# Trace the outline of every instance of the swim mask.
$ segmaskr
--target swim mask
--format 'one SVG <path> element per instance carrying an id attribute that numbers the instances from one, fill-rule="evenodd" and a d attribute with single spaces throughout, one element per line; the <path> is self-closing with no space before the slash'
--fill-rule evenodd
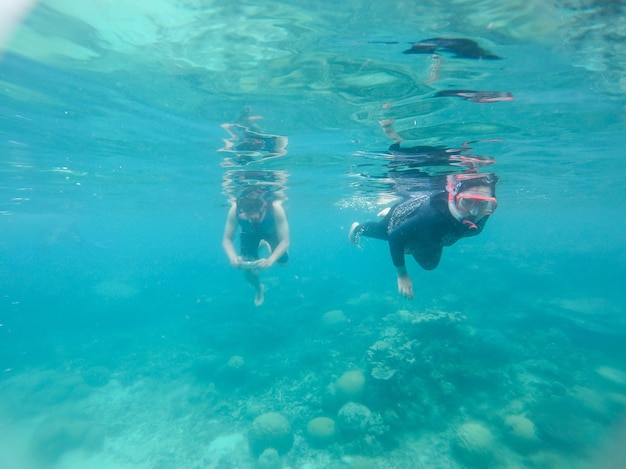
<path id="1" fill-rule="evenodd" d="M 460 213 L 470 213 L 474 216 L 479 214 L 486 215 L 492 214 L 495 210 L 497 206 L 497 200 L 493 197 L 483 195 L 463 193 L 455 195 L 455 204 Z"/>

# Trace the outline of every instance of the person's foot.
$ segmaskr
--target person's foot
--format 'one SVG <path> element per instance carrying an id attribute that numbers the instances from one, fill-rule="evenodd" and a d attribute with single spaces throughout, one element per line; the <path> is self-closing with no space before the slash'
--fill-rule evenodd
<path id="1" fill-rule="evenodd" d="M 263 257 L 267 257 L 271 256 L 272 252 L 272 248 L 270 244 L 265 240 L 261 240 L 259 243 L 259 251 L 266 250 L 267 255 L 265 256 L 260 256 Z"/>
<path id="2" fill-rule="evenodd" d="M 357 228 L 361 225 L 358 222 L 354 222 L 351 226 L 348 237 L 350 243 L 355 245 L 358 246 L 360 245 L 360 233 L 357 232 Z"/>
<path id="3" fill-rule="evenodd" d="M 254 302 L 255 306 L 259 306 L 263 304 L 264 300 L 264 285 L 263 287 L 262 283 L 256 291 Z"/>

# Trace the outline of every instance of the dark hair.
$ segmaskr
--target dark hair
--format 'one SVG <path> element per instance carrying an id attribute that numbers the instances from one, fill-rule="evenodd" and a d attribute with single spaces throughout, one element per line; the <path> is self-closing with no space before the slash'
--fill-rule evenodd
<path id="1" fill-rule="evenodd" d="M 264 197 L 266 191 L 264 189 L 256 187 L 249 187 L 244 189 L 237 199 L 236 203 L 239 210 L 245 213 L 259 212 L 266 201 Z"/>

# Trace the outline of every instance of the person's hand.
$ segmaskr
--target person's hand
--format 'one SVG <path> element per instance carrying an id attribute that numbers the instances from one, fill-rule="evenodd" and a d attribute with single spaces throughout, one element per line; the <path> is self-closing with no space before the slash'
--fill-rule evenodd
<path id="1" fill-rule="evenodd" d="M 398 276 L 398 293 L 403 296 L 409 299 L 413 299 L 414 297 L 413 286 L 411 278 L 407 275 Z"/>
<path id="2" fill-rule="evenodd" d="M 242 259 L 241 256 L 236 256 L 238 257 L 231 258 L 230 261 L 232 267 L 236 268 L 240 268 L 241 266 Z"/>
<path id="3" fill-rule="evenodd" d="M 256 263 L 258 268 L 261 269 L 266 269 L 272 266 L 274 262 L 268 258 L 262 258 L 256 261 Z"/>

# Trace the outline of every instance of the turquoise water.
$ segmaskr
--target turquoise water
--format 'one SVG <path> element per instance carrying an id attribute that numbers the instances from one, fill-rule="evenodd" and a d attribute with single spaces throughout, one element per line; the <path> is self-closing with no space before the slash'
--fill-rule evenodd
<path id="1" fill-rule="evenodd" d="M 537 468 L 613 468 L 624 461 L 626 390 L 626 323 L 623 164 L 626 65 L 623 44 L 623 7 L 602 2 L 467 1 L 387 2 L 259 2 L 165 1 L 125 3 L 51 0 L 36 4 L 4 46 L 0 62 L 0 469 L 47 468 Z M 395 128 L 410 144 L 458 147 L 470 140 L 473 153 L 496 159 L 487 169 L 499 175 L 498 208 L 482 233 L 445 249 L 439 268 L 429 273 L 406 261 L 417 291 L 413 301 L 399 297 L 386 243 L 365 239 L 360 250 L 346 241 L 351 222 L 371 220 L 395 197 L 382 160 L 359 158 L 364 152 L 381 153 L 392 143 L 377 121 L 395 118 Z M 255 308 L 252 290 L 228 262 L 220 246 L 234 173 L 245 169 L 279 173 L 291 230 L 290 266 L 262 272 L 266 303 Z M 223 123 L 233 122 L 246 105 L 264 119 L 255 122 L 266 132 L 290 137 L 286 155 L 241 167 L 223 167 Z M 441 36 L 470 38 L 504 59 L 496 61 L 402 54 L 414 41 Z M 287 419 L 295 440 L 277 455 L 268 450 L 261 458 L 248 448 L 255 419 L 271 411 Z M 457 98 L 432 98 L 435 92 L 450 89 L 511 91 L 514 101 L 480 104 Z M 336 433 L 319 442 L 306 429 L 316 416 L 335 420 Z"/>

